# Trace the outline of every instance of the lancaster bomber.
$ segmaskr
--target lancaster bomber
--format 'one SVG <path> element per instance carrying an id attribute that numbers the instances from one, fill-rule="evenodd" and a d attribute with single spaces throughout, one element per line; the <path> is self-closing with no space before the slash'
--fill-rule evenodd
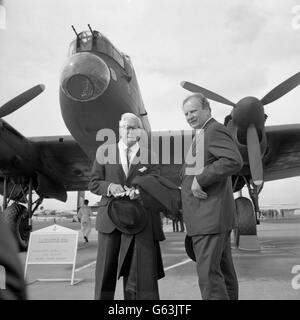
<path id="1" fill-rule="evenodd" d="M 72 25 L 75 37 L 70 44 L 67 57 L 59 81 L 59 92 L 61 112 L 64 121 L 71 135 L 26 138 L 2 118 L 15 111 L 40 94 L 45 88 L 43 84 L 37 85 L 9 101 L 0 108 L 0 192 L 3 196 L 4 215 L 16 237 L 20 250 L 26 250 L 32 226 L 32 215 L 46 197 L 66 201 L 68 191 L 81 191 L 88 190 L 90 171 L 97 149 L 101 143 L 96 137 L 99 130 L 106 128 L 118 134 L 118 122 L 122 113 L 131 112 L 140 117 L 144 130 L 151 141 L 157 141 L 160 150 L 164 140 L 169 139 L 168 164 L 160 154 L 161 173 L 180 187 L 180 172 L 185 155 L 186 149 L 175 148 L 175 141 L 194 135 L 194 131 L 152 131 L 143 102 L 135 72 L 130 57 L 117 49 L 108 38 L 88 25 L 89 30 L 78 33 Z M 231 132 L 243 157 L 244 165 L 242 169 L 237 175 L 232 177 L 233 191 L 237 192 L 247 185 L 251 199 L 239 196 L 236 200 L 238 218 L 238 226 L 235 239 L 238 246 L 240 235 L 256 235 L 256 226 L 259 221 L 259 213 L 258 196 L 262 189 L 265 181 L 287 178 L 300 175 L 300 124 L 265 126 L 266 117 L 264 106 L 276 100 L 300 84 L 300 71 L 276 87 L 261 99 L 246 97 L 235 103 L 213 92 L 186 81 L 181 83 L 182 87 L 192 92 L 201 92 L 209 99 L 232 106 L 232 112 L 225 120 L 225 124 Z"/>

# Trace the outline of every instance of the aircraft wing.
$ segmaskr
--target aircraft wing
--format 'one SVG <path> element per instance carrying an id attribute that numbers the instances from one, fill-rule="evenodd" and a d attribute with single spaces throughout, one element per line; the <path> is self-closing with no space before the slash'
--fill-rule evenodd
<path id="1" fill-rule="evenodd" d="M 59 174 L 61 181 L 64 185 L 67 191 L 87 190 L 90 177 L 91 162 L 79 146 L 72 136 L 55 136 L 51 137 L 38 137 L 30 138 L 31 141 L 35 143 Z M 290 125 L 282 125 L 266 127 L 266 132 L 268 144 L 268 149 L 264 166 L 264 180 L 269 181 L 287 178 L 296 176 L 300 176 L 300 124 L 292 124 Z M 181 165 L 162 165 L 162 174 L 174 182 L 179 184 L 178 178 Z"/>
<path id="2" fill-rule="evenodd" d="M 90 172 L 92 163 L 72 136 L 53 136 L 51 137 L 38 137 L 28 138 L 37 148 L 45 166 L 49 176 L 55 177 L 55 180 L 60 182 L 65 191 L 74 191 L 87 190 L 90 177 Z M 290 125 L 283 125 L 266 127 L 266 132 L 268 144 L 268 148 L 264 163 L 264 177 L 265 181 L 269 181 L 287 178 L 296 176 L 300 176 L 300 124 L 294 124 Z M 179 185 L 179 174 L 181 165 L 162 165 L 162 174 Z M 54 196 L 52 196 L 61 200 L 61 196 Z"/>
<path id="3" fill-rule="evenodd" d="M 268 144 L 268 148 L 266 158 L 264 162 L 264 180 L 269 181 L 287 178 L 296 176 L 300 176 L 300 124 L 292 124 L 290 125 L 282 125 L 272 126 L 266 127 L 266 132 Z"/>
<path id="4" fill-rule="evenodd" d="M 90 172 L 92 163 L 91 162 L 72 136 L 53 136 L 49 137 L 39 137 L 29 138 L 30 141 L 34 143 L 39 151 L 43 156 L 44 162 L 49 163 L 53 172 L 59 176 L 60 181 L 67 191 L 74 191 L 87 190 L 90 177 Z"/>

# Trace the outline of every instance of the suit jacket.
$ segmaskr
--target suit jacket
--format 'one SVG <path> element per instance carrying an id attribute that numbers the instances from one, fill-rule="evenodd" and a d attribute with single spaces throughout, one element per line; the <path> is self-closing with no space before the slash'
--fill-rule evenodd
<path id="1" fill-rule="evenodd" d="M 145 206 L 153 210 L 157 213 L 168 211 L 175 216 L 181 206 L 181 197 L 180 190 L 177 185 L 176 185 L 166 178 L 155 174 L 143 176 L 138 176 L 133 179 L 132 184 L 139 187 L 142 199 Z"/>
<path id="2" fill-rule="evenodd" d="M 204 167 L 202 173 L 195 176 L 199 184 L 208 195 L 207 199 L 201 200 L 192 195 L 191 187 L 194 177 L 193 175 L 183 175 L 182 187 L 181 191 L 182 197 L 183 215 L 186 225 L 188 236 L 207 234 L 223 233 L 236 227 L 235 210 L 235 206 L 232 188 L 231 176 L 240 170 L 243 164 L 242 158 L 234 141 L 229 131 L 221 124 L 214 119 L 210 119 L 203 128 L 204 132 Z"/>
<path id="3" fill-rule="evenodd" d="M 149 151 L 151 150 L 140 147 L 140 148 L 132 162 L 127 177 L 124 172 L 121 164 L 118 146 L 118 144 L 110 145 L 111 150 L 115 150 L 117 163 L 115 164 L 102 164 L 104 155 L 103 149 L 108 146 L 100 146 L 97 151 L 91 174 L 91 179 L 89 185 L 90 191 L 94 193 L 102 196 L 99 206 L 95 228 L 102 233 L 111 233 L 116 229 L 115 226 L 110 219 L 107 213 L 107 207 L 111 198 L 107 196 L 108 186 L 113 183 L 130 186 L 131 188 L 133 177 L 150 174 L 159 174 L 159 166 L 151 163 L 151 156 L 153 160 L 157 156 Z M 164 235 L 160 221 L 156 219 L 153 226 L 154 240 L 164 240 Z M 147 155 L 146 163 L 135 163 L 136 159 L 142 155 L 142 154 Z M 144 167 L 147 169 L 145 170 L 138 171 Z"/>

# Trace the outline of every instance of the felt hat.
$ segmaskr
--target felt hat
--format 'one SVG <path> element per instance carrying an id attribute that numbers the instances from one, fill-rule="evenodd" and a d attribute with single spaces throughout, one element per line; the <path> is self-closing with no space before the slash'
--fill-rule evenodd
<path id="1" fill-rule="evenodd" d="M 146 225 L 147 221 L 147 213 L 143 207 L 138 200 L 132 200 L 128 197 L 124 197 L 120 198 L 114 198 L 110 201 L 107 209 L 108 215 L 111 220 L 118 230 L 124 233 L 133 235 L 138 233 L 142 231 Z"/>

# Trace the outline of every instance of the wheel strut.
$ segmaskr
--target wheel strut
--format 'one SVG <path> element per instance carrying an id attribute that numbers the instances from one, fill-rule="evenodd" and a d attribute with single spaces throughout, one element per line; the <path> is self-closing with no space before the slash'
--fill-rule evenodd
<path id="1" fill-rule="evenodd" d="M 262 183 L 260 186 L 255 185 L 252 181 L 250 182 L 246 179 L 245 179 L 248 189 L 250 197 L 252 201 L 254 206 L 254 210 L 256 219 L 256 224 L 259 225 L 260 223 L 260 217 L 261 213 L 260 211 L 258 199 L 259 199 L 259 193 L 261 192 L 263 185 Z"/>
<path id="2" fill-rule="evenodd" d="M 261 189 L 252 184 L 248 181 L 247 177 L 243 176 L 243 178 L 248 188 L 249 194 L 251 199 L 242 196 L 241 189 L 239 192 L 239 197 L 235 199 L 237 218 L 238 223 L 237 227 L 234 231 L 234 240 L 237 248 L 247 250 L 260 250 L 260 247 L 257 235 L 257 228 L 256 226 L 259 222 L 257 215 L 259 212 L 258 199 L 258 195 Z"/>

